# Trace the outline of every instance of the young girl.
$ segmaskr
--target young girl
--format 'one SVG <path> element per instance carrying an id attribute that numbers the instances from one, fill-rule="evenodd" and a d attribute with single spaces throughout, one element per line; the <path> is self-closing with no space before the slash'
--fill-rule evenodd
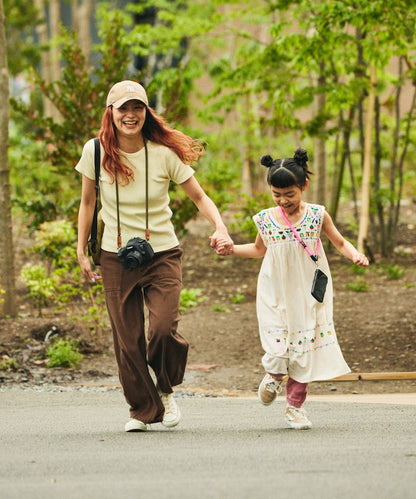
<path id="1" fill-rule="evenodd" d="M 249 244 L 227 246 L 226 241 L 218 250 L 225 254 L 231 254 L 252 258 L 264 257 L 258 279 L 257 294 L 257 313 L 262 346 L 265 351 L 262 361 L 266 373 L 259 387 L 258 394 L 260 401 L 265 405 L 271 404 L 282 389 L 282 381 L 288 375 L 286 390 L 287 405 L 285 411 L 285 422 L 293 429 L 308 429 L 312 426 L 302 406 L 306 398 L 308 383 L 319 380 L 327 380 L 350 372 L 338 344 L 333 322 L 333 293 L 329 267 L 320 238 L 321 229 L 344 256 L 358 265 L 368 266 L 368 259 L 354 248 L 339 232 L 323 206 L 306 203 L 301 196 L 308 186 L 310 172 L 307 165 L 308 158 L 306 150 L 299 148 L 295 152 L 294 157 L 274 160 L 268 155 L 261 157 L 261 164 L 269 168 L 267 179 L 275 206 L 261 211 L 253 217 L 258 230 L 256 242 Z M 319 302 L 310 293 L 317 264 L 329 279 L 323 301 Z"/>

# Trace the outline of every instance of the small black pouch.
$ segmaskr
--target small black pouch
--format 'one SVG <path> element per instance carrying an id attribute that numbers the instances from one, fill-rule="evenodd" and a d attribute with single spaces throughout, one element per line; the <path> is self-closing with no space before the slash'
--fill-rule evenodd
<path id="1" fill-rule="evenodd" d="M 325 293 L 328 280 L 327 275 L 318 268 L 315 271 L 314 278 L 311 291 L 312 296 L 319 302 L 322 303 L 324 298 Z"/>

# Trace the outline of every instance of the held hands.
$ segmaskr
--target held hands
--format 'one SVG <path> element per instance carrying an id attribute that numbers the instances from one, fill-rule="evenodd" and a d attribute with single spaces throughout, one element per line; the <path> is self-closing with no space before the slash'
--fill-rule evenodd
<path id="1" fill-rule="evenodd" d="M 222 238 L 216 240 L 216 244 L 214 248 L 212 245 L 212 241 L 211 243 L 211 247 L 215 250 L 218 255 L 225 256 L 234 254 L 233 253 L 234 242 L 230 239 L 222 239 Z"/>
<path id="2" fill-rule="evenodd" d="M 211 248 L 215 250 L 217 254 L 223 256 L 232 254 L 232 249 L 234 244 L 232 240 L 228 234 L 226 230 L 224 231 L 216 231 L 210 238 L 210 244 Z"/>
<path id="3" fill-rule="evenodd" d="M 231 240 L 231 243 L 225 240 L 218 240 L 215 249 L 217 254 L 223 256 L 232 255 L 233 253 L 234 248 L 234 244 Z"/>

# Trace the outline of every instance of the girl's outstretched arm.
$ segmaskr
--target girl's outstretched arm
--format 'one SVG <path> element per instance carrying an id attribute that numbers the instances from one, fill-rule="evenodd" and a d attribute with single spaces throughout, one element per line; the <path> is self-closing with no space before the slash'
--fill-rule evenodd
<path id="1" fill-rule="evenodd" d="M 229 247 L 226 247 L 226 241 L 220 241 L 217 247 L 217 253 L 221 255 L 235 255 L 248 258 L 259 258 L 263 257 L 266 251 L 266 248 L 260 235 L 258 234 L 254 243 L 242 244 L 237 245 L 233 244 Z"/>
<path id="2" fill-rule="evenodd" d="M 347 258 L 351 260 L 356 264 L 362 266 L 368 266 L 369 262 L 366 256 L 358 251 L 354 246 L 343 237 L 334 224 L 329 214 L 325 211 L 322 229 L 332 243 L 341 254 Z"/>

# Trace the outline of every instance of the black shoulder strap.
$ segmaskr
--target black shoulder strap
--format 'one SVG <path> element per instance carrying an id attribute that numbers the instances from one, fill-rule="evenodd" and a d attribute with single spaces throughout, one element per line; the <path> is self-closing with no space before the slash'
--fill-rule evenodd
<path id="1" fill-rule="evenodd" d="M 91 229 L 91 240 L 94 244 L 97 240 L 97 215 L 98 211 L 99 187 L 100 163 L 100 143 L 99 138 L 94 138 L 94 154 L 95 176 L 95 187 L 96 199 L 94 212 L 92 224 Z"/>

